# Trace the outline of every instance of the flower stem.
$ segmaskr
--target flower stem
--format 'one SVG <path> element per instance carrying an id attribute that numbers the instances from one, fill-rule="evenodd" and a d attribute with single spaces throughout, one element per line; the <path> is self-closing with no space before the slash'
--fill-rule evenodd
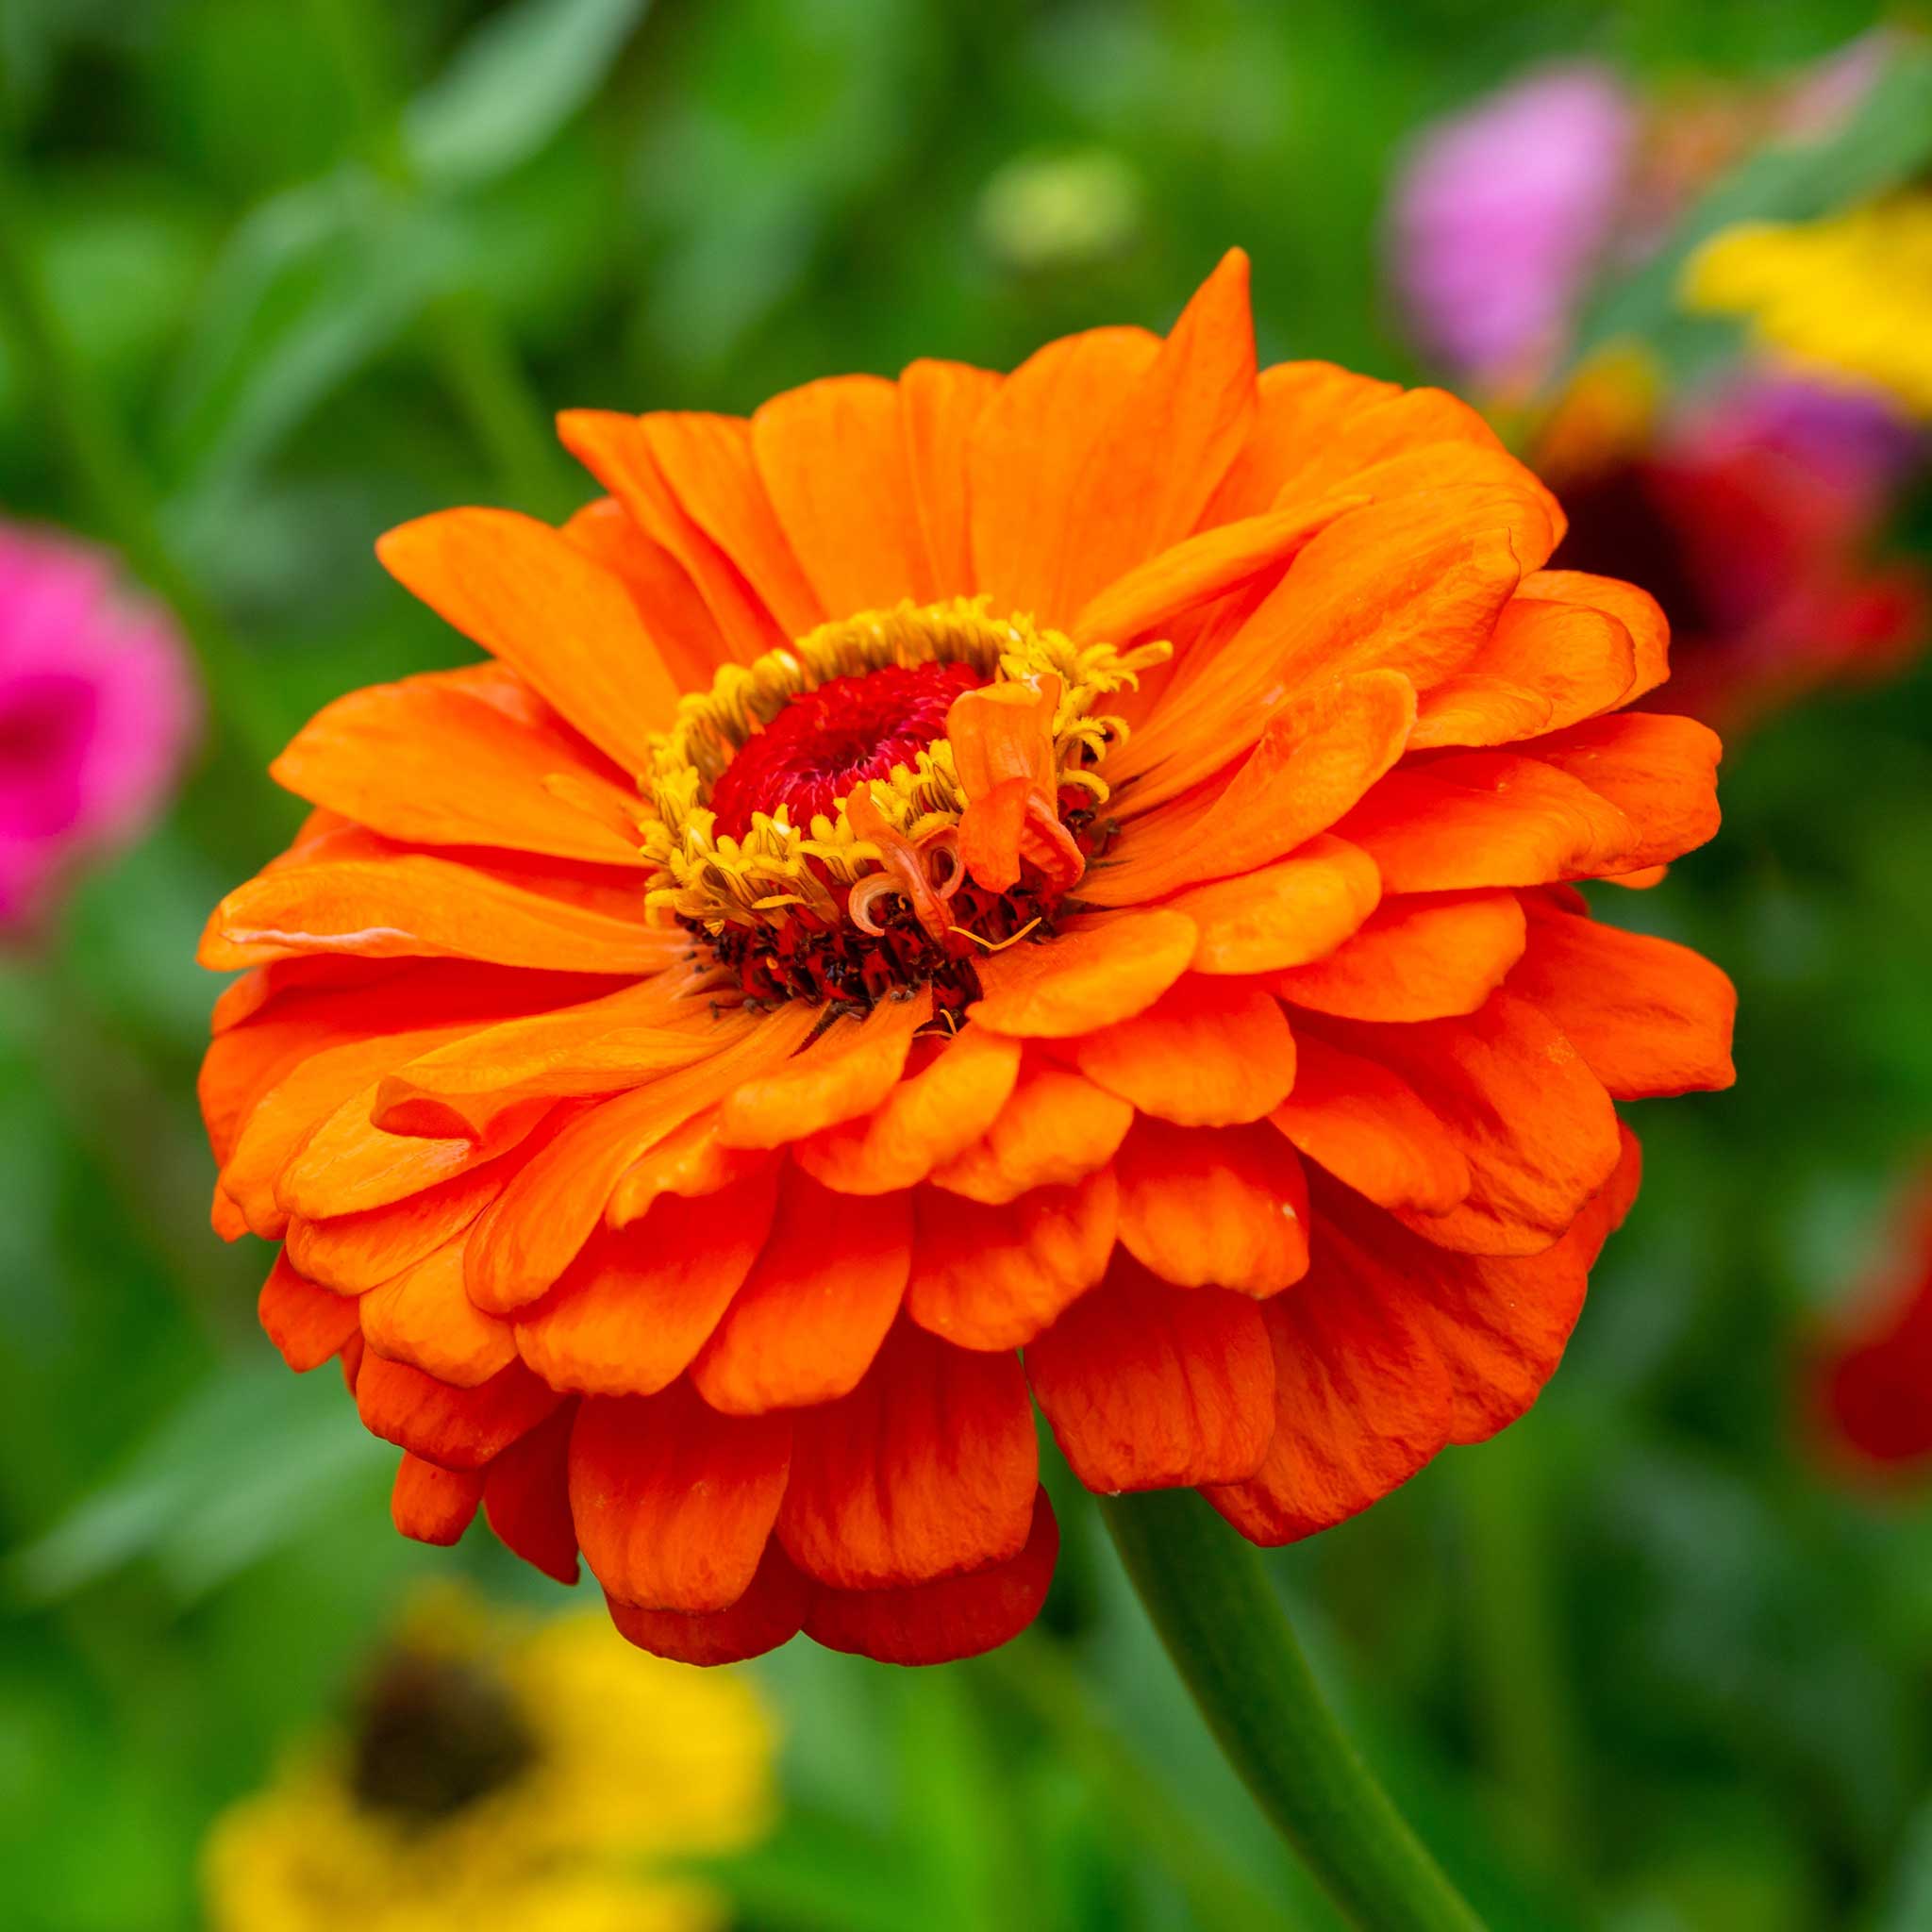
<path id="1" fill-rule="evenodd" d="M 1460 1452 L 1448 1458 L 1468 1558 L 1468 1641 L 1488 1757 L 1530 1848 L 1547 1871 L 1585 1862 L 1591 1817 L 1580 1788 L 1584 1757 L 1577 1745 L 1575 1706 L 1564 1659 L 1549 1551 L 1549 1478 L 1545 1439 L 1532 1430 L 1535 1413 L 1474 1452 Z"/>
<path id="2" fill-rule="evenodd" d="M 1408 1828 L 1343 1733 L 1321 1693 L 1257 1554 L 1198 1497 L 1183 1491 L 1101 1499 L 1103 1514 L 1130 1577 L 1158 1632 L 1224 1753 L 1271 1821 L 1296 1850 L 1341 1909 L 1368 1932 L 1480 1932 L 1480 1923 Z"/>

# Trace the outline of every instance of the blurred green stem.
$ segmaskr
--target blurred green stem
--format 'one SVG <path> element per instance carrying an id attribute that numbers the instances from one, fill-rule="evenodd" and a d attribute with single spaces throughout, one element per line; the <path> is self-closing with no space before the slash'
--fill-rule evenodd
<path id="1" fill-rule="evenodd" d="M 1489 1442 L 1449 1458 L 1457 1491 L 1468 1559 L 1466 1632 L 1478 1695 L 1477 1718 L 1489 1761 L 1540 1861 L 1552 1872 L 1579 1865 L 1586 1823 L 1579 1791 L 1574 1710 L 1561 1655 L 1559 1621 L 1552 1591 L 1556 1573 L 1548 1555 L 1548 1470 L 1527 1417 Z"/>
<path id="2" fill-rule="evenodd" d="M 453 291 L 430 304 L 423 319 L 440 378 L 496 472 L 499 484 L 514 502 L 533 513 L 563 514 L 582 494 L 572 491 L 556 445 L 551 419 L 526 375 L 512 339 L 487 297 L 474 289 Z M 370 163 L 396 195 L 412 202 L 423 200 L 424 187 L 404 134 L 401 107 L 379 22 L 368 0 L 310 0 L 311 8 L 335 51 L 348 94 L 355 103 Z"/>
<path id="3" fill-rule="evenodd" d="M 163 534 L 157 499 L 142 464 L 68 336 L 45 286 L 24 201 L 8 166 L 0 163 L 0 303 L 62 457 L 110 541 L 119 546 L 132 570 L 171 605 L 185 628 L 199 661 L 210 706 L 246 756 L 264 766 L 278 754 L 290 734 L 279 705 L 257 660 L 233 639 L 173 554 Z"/>
<path id="4" fill-rule="evenodd" d="M 1224 1751 L 1273 1824 L 1294 1847 L 1341 1908 L 1368 1932 L 1480 1932 L 1480 1923 L 1410 1831 L 1341 1730 L 1317 1687 L 1291 1625 L 1255 1551 L 1201 1499 L 1187 1491 L 1101 1498 L 1101 1509 L 1131 1580 L 1163 1642 Z"/>
<path id="5" fill-rule="evenodd" d="M 1168 1796 L 1121 1737 L 1095 1714 L 1082 1679 L 1059 1643 L 1036 1631 L 990 1654 L 982 1665 L 1046 1728 L 1069 1759 L 1080 1765 L 1105 1800 L 1108 1815 L 1165 1865 L 1187 1895 L 1192 1923 L 1206 1932 L 1259 1932 L 1270 1925 L 1287 1931 L 1288 1918 L 1246 1875 L 1230 1868 L 1214 1843 Z"/>

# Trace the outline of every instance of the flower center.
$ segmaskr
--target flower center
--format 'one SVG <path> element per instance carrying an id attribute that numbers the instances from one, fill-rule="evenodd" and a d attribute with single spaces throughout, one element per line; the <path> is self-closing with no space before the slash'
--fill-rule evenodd
<path id="1" fill-rule="evenodd" d="M 535 1760 L 536 1744 L 508 1689 L 489 1672 L 464 1661 L 404 1649 L 390 1657 L 363 1693 L 353 1745 L 352 1786 L 364 1806 L 425 1825 L 444 1819 L 512 1781 Z"/>
<path id="2" fill-rule="evenodd" d="M 735 977 L 745 998 L 868 1006 L 892 991 L 929 984 L 947 1011 L 978 994 L 972 962 L 983 950 L 1050 930 L 1053 912 L 1113 830 L 1102 814 L 1108 790 L 1097 768 L 1127 727 L 1102 705 L 1169 653 L 1163 642 L 1123 653 L 1105 641 L 1080 645 L 1023 617 L 994 619 L 983 598 L 858 613 L 747 664 L 723 667 L 709 690 L 685 696 L 674 726 L 654 741 L 640 832 L 652 873 L 645 900 L 653 917 L 680 924 Z"/>
<path id="3" fill-rule="evenodd" d="M 816 816 L 831 817 L 857 782 L 890 779 L 894 767 L 914 768 L 919 755 L 943 735 L 946 714 L 955 697 L 988 681 L 971 662 L 954 661 L 887 667 L 836 679 L 789 699 L 772 721 L 739 750 L 710 789 L 715 832 L 741 839 L 751 828 L 755 812 L 774 815 L 782 806 L 793 824 L 808 825 Z"/>

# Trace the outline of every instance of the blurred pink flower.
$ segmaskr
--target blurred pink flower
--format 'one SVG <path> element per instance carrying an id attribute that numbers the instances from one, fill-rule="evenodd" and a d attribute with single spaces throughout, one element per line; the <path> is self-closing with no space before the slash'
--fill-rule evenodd
<path id="1" fill-rule="evenodd" d="M 190 661 L 171 620 L 157 605 L 116 594 L 111 562 L 100 553 L 54 534 L 0 524 L 0 932 L 18 932 L 44 911 L 52 890 L 78 858 L 131 840 L 163 806 L 194 735 L 200 707 Z"/>
<path id="2" fill-rule="evenodd" d="M 1562 345 L 1577 301 L 1618 221 L 1636 136 L 1638 112 L 1625 88 L 1608 69 L 1586 63 L 1541 71 L 1486 98 L 1472 109 L 1423 131 L 1400 171 L 1394 192 L 1392 241 L 1397 285 L 1421 344 L 1462 378 L 1496 387 L 1533 380 Z"/>

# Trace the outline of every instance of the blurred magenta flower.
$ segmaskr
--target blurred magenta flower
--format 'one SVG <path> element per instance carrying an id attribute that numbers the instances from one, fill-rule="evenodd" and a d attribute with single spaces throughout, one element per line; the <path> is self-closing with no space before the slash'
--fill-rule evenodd
<path id="1" fill-rule="evenodd" d="M 1576 303 L 1617 225 L 1637 130 L 1637 109 L 1622 81 L 1605 66 L 1580 63 L 1540 71 L 1424 131 L 1404 162 L 1394 190 L 1392 241 L 1397 285 L 1419 342 L 1458 377 L 1501 390 L 1535 380 L 1563 344 Z"/>
<path id="2" fill-rule="evenodd" d="M 190 660 L 172 621 L 157 605 L 120 592 L 108 557 L 56 533 L 0 524 L 0 932 L 18 933 L 45 912 L 51 893 L 78 858 L 131 840 L 158 812 L 178 774 L 198 724 L 199 702 Z"/>

